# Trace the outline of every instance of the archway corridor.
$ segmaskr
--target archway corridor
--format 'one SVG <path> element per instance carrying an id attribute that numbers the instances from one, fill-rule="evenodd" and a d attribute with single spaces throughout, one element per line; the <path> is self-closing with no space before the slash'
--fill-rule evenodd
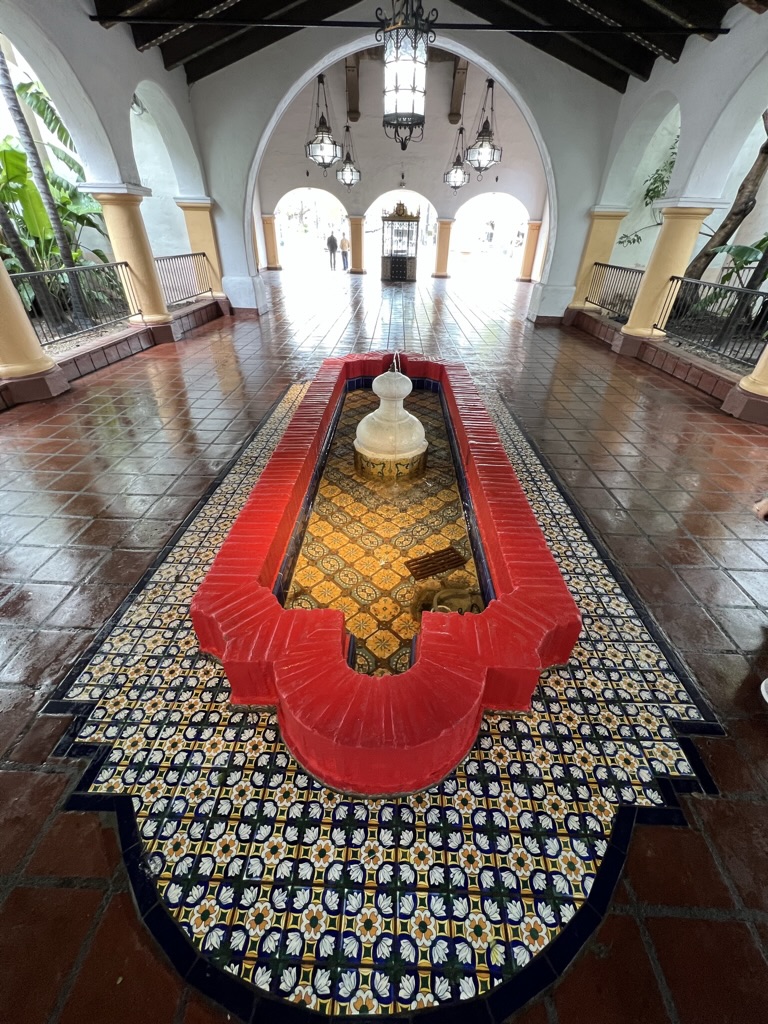
<path id="1" fill-rule="evenodd" d="M 264 273 L 271 307 L 258 318 L 225 318 L 83 378 L 56 400 L 17 407 L 0 415 L 0 818 L 4 830 L 0 916 L 1 1015 L 24 1024 L 105 1020 L 181 1024 L 279 1019 L 286 1000 L 335 1011 L 412 1012 L 467 998 L 461 1019 L 533 1024 L 768 1020 L 768 944 L 765 835 L 768 827 L 768 711 L 758 684 L 768 673 L 766 596 L 768 528 L 751 516 L 750 504 L 768 489 L 768 429 L 729 419 L 701 393 L 568 327 L 535 327 L 524 318 L 531 286 L 466 277 L 382 285 L 371 267 L 366 277 Z M 476 746 L 448 780 L 421 795 L 375 801 L 340 797 L 312 782 L 285 752 L 273 717 L 262 709 L 230 708 L 220 667 L 199 653 L 186 614 L 202 570 L 232 520 L 232 504 L 259 474 L 306 382 L 325 357 L 386 348 L 465 364 L 484 399 L 582 613 L 585 631 L 570 663 L 542 680 L 530 715 L 487 715 Z"/>

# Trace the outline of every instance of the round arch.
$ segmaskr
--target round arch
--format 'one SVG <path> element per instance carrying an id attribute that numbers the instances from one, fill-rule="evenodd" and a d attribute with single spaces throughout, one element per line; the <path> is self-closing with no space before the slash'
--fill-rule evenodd
<path id="1" fill-rule="evenodd" d="M 75 71 L 36 22 L 17 5 L 6 0 L 0 0 L 0 30 L 12 43 L 39 77 L 71 135 L 89 180 L 109 182 L 124 180 L 124 175 L 107 133 L 95 108 L 81 84 Z"/>
<path id="2" fill-rule="evenodd" d="M 379 267 L 378 263 L 382 248 L 382 215 L 392 211 L 398 202 L 402 202 L 410 213 L 420 212 L 417 272 L 419 277 L 428 276 L 434 268 L 434 253 L 437 236 L 438 211 L 432 202 L 423 194 L 407 189 L 398 188 L 381 193 L 365 210 L 364 261 L 369 272 Z"/>
<path id="3" fill-rule="evenodd" d="M 347 225 L 348 212 L 343 203 L 329 190 L 320 187 L 293 188 L 283 195 L 275 206 L 275 231 L 281 266 L 288 271 L 297 269 L 315 271 L 319 268 L 330 268 L 330 260 L 326 252 L 326 240 L 332 232 L 340 240 L 344 232 L 349 233 Z M 337 265 L 341 268 L 341 258 Z"/>
<path id="4" fill-rule="evenodd" d="M 520 199 L 507 192 L 489 192 L 469 198 L 457 209 L 451 233 L 450 246 L 451 274 L 464 271 L 494 276 L 501 272 L 507 280 L 519 274 L 527 225 L 530 215 L 529 211 Z"/>
<path id="5" fill-rule="evenodd" d="M 522 97 L 518 88 L 499 67 L 449 34 L 441 35 L 440 44 L 442 49 L 469 60 L 495 81 L 500 88 L 504 89 L 519 109 L 529 128 L 538 148 L 546 182 L 550 223 L 546 254 L 542 268 L 542 279 L 546 279 L 555 249 L 558 209 L 555 179 L 552 161 L 542 135 L 528 105 Z M 376 44 L 375 34 L 364 33 L 355 40 L 332 49 L 316 62 L 303 70 L 276 106 L 257 144 L 251 161 L 247 179 L 242 224 L 250 224 L 255 211 L 259 213 L 258 190 L 258 176 L 266 150 L 280 120 L 288 107 L 303 89 L 324 70 L 354 53 Z M 255 275 L 258 264 L 255 248 L 254 232 L 248 229 L 245 233 L 246 257 L 250 273 Z M 257 225 L 257 235 L 261 228 Z"/>
<path id="6" fill-rule="evenodd" d="M 157 126 L 163 143 L 172 164 L 178 188 L 178 195 L 192 198 L 203 197 L 206 191 L 199 161 L 187 130 L 173 103 L 164 90 L 155 82 L 144 80 L 136 88 L 135 95 L 140 103 L 149 113 Z"/>
<path id="7" fill-rule="evenodd" d="M 627 128 L 610 163 L 609 169 L 601 195 L 600 205 L 626 207 L 630 206 L 630 195 L 638 164 L 638 157 L 646 152 L 660 126 L 676 107 L 680 107 L 677 99 L 672 92 L 664 91 L 658 93 L 646 102 Z"/>

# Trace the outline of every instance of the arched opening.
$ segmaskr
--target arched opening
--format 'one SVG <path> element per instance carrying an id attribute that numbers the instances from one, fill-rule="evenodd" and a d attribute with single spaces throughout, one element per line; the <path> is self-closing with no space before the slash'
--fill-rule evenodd
<path id="1" fill-rule="evenodd" d="M 175 197 L 180 194 L 179 182 L 169 148 L 151 108 L 152 99 L 140 85 L 131 100 L 130 121 L 134 154 L 142 185 L 152 190 L 152 195 L 145 198 L 142 203 L 142 214 L 153 253 L 157 256 L 173 255 L 189 252 L 189 240 L 183 213 L 176 204 Z"/>
<path id="2" fill-rule="evenodd" d="M 630 131 L 616 164 L 629 163 L 622 168 L 625 176 L 625 203 L 629 211 L 623 221 L 610 261 L 617 265 L 642 268 L 646 266 L 656 241 L 662 220 L 661 214 L 652 204 L 666 195 L 677 156 L 681 122 L 679 106 L 676 102 L 661 119 L 643 146 L 643 140 Z M 651 125 L 646 119 L 642 126 L 647 133 Z"/>
<path id="3" fill-rule="evenodd" d="M 470 198 L 457 211 L 451 233 L 450 256 L 450 271 L 452 275 L 473 276 L 486 280 L 502 275 L 506 282 L 519 276 L 529 217 L 529 212 L 519 199 L 506 193 L 493 192 Z"/>
<path id="4" fill-rule="evenodd" d="M 307 272 L 313 274 L 332 270 L 327 246 L 328 237 L 333 234 L 339 242 L 344 234 L 349 237 L 346 209 L 338 199 L 323 189 L 307 187 L 291 190 L 282 197 L 275 207 L 275 227 L 280 263 L 284 270 Z M 341 272 L 342 262 L 340 256 L 336 263 L 336 270 Z"/>
<path id="5" fill-rule="evenodd" d="M 398 203 L 403 203 L 410 214 L 420 214 L 418 237 L 417 266 L 417 278 L 429 277 L 434 270 L 438 215 L 435 207 L 423 194 L 403 188 L 388 191 L 380 195 L 368 208 L 365 214 L 364 258 L 368 273 L 379 274 L 382 249 L 382 216 L 393 211 Z"/>

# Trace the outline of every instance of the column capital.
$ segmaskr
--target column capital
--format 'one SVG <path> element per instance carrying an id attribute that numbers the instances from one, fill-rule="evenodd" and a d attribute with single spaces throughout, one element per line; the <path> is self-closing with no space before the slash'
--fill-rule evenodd
<path id="1" fill-rule="evenodd" d="M 731 205 L 728 201 L 721 198 L 701 197 L 682 197 L 669 196 L 656 200 L 652 204 L 652 209 L 661 211 L 674 210 L 707 210 L 707 215 L 717 209 L 726 209 Z"/>
<path id="2" fill-rule="evenodd" d="M 627 207 L 615 205 L 604 204 L 592 206 L 589 211 L 593 219 L 623 219 L 629 211 Z"/>
<path id="3" fill-rule="evenodd" d="M 540 227 L 542 223 L 542 219 L 528 219 L 527 223 L 529 227 L 534 226 L 538 226 Z"/>
<path id="4" fill-rule="evenodd" d="M 152 190 L 141 185 L 132 183 L 118 182 L 82 182 L 77 185 L 78 191 L 90 194 L 98 194 L 116 197 L 115 201 L 119 201 L 117 197 L 148 197 L 152 196 Z"/>
<path id="5" fill-rule="evenodd" d="M 178 196 L 173 198 L 175 203 L 180 209 L 211 209 L 214 204 L 213 198 L 207 196 L 193 197 L 184 197 Z"/>
<path id="6" fill-rule="evenodd" d="M 348 214 L 346 218 L 350 221 L 361 221 L 365 220 L 365 214 Z"/>

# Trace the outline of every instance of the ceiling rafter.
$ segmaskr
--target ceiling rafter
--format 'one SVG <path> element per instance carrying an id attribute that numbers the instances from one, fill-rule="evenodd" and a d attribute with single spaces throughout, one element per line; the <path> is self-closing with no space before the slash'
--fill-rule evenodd
<path id="1" fill-rule="evenodd" d="M 624 0 L 454 0 L 479 21 L 455 27 L 470 30 L 509 32 L 537 49 L 616 90 L 624 91 L 630 77 L 647 80 L 658 56 L 676 62 L 689 36 L 696 33 L 710 39 L 721 33 L 720 22 L 733 0 L 638 0 L 631 4 Z M 184 65 L 189 82 L 195 82 L 312 25 L 321 25 L 333 16 L 349 25 L 374 25 L 377 0 L 372 0 L 369 17 L 352 21 L 344 19 L 344 12 L 357 5 L 351 0 L 237 0 L 94 0 L 95 19 L 107 26 L 118 21 L 130 24 L 137 48 L 147 50 L 159 46 L 168 70 Z M 741 0 L 754 9 L 767 6 L 754 0 Z"/>

